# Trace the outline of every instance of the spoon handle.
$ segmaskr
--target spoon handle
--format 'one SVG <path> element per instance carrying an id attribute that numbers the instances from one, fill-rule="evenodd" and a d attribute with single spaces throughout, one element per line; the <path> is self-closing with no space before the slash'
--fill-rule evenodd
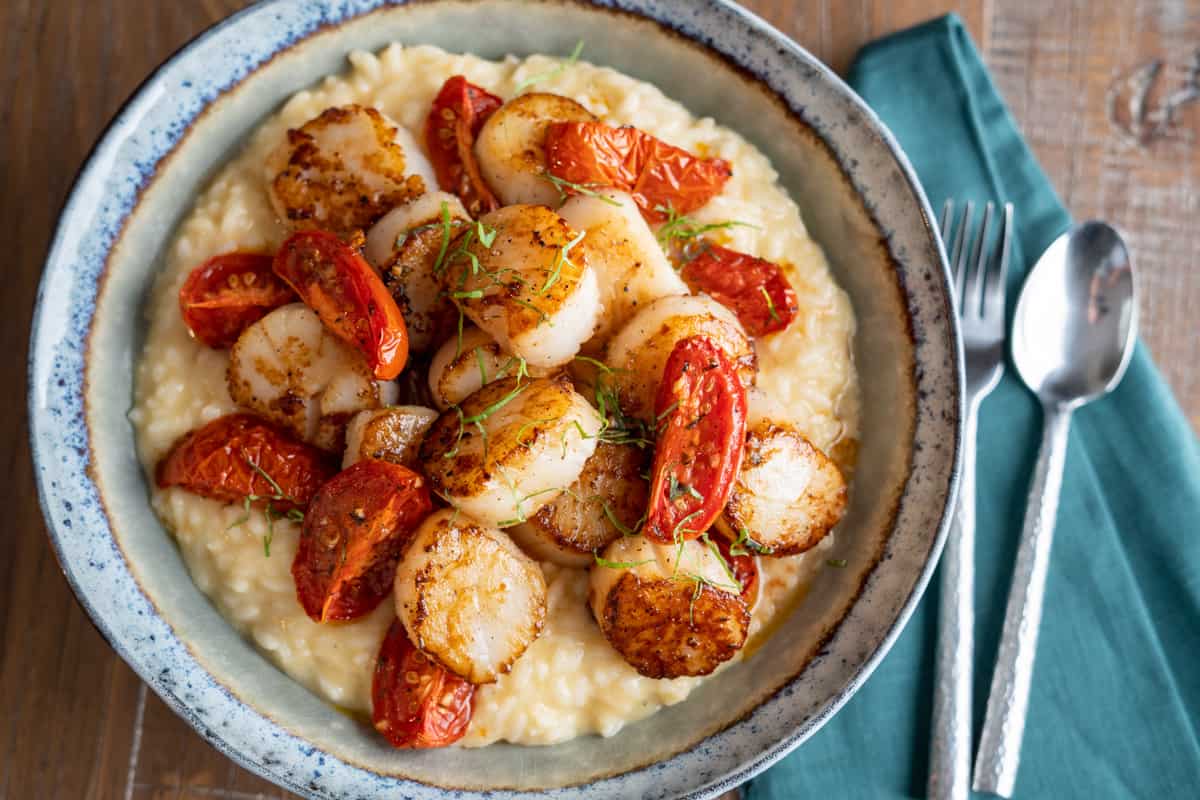
<path id="1" fill-rule="evenodd" d="M 1044 403 L 1043 436 L 1030 490 L 985 717 L 980 745 L 975 764 L 973 789 L 1007 798 L 1013 795 L 1027 710 L 1055 521 L 1058 508 L 1071 414 L 1071 408 Z"/>

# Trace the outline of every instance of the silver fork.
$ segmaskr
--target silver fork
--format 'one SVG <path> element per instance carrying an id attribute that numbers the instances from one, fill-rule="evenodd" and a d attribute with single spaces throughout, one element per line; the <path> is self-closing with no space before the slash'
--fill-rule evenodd
<path id="1" fill-rule="evenodd" d="M 965 350 L 965 411 L 962 472 L 958 500 L 941 561 L 939 617 L 928 796 L 937 800 L 968 800 L 972 736 L 971 710 L 974 612 L 975 488 L 977 420 L 980 403 L 996 386 L 1004 370 L 1005 316 L 1004 292 L 1012 232 L 1013 205 L 1004 204 L 997 234 L 993 235 L 995 208 L 987 202 L 980 226 L 974 227 L 974 203 L 967 202 L 957 224 L 953 200 L 945 201 L 940 230 L 948 249 L 953 232 L 953 245 L 950 250 L 956 303 Z"/>

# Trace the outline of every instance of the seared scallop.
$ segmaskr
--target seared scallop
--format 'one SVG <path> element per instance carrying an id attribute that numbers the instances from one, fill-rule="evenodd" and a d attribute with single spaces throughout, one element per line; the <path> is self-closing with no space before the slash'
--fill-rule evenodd
<path id="1" fill-rule="evenodd" d="M 425 434 L 438 416 L 437 411 L 421 406 L 394 406 L 376 410 L 359 412 L 349 423 L 346 434 L 346 446 L 342 467 L 347 468 L 359 460 L 368 459 L 382 460 L 408 467 L 419 471 L 419 450 Z"/>
<path id="2" fill-rule="evenodd" d="M 505 352 L 489 334 L 473 326 L 468 326 L 461 336 L 452 336 L 437 350 L 430 363 L 428 374 L 428 384 L 435 403 L 442 411 L 459 403 L 487 383 L 505 377 L 518 377 L 523 369 L 535 377 L 544 375 L 547 371 L 529 367 L 517 357 Z"/>
<path id="3" fill-rule="evenodd" d="M 705 295 L 693 296 L 675 296 L 660 298 L 636 313 L 608 342 L 605 361 L 614 370 L 613 381 L 620 394 L 621 405 L 627 413 L 645 420 L 653 418 L 655 398 L 667 359 L 677 342 L 692 336 L 706 336 L 721 348 L 738 371 L 744 385 L 751 386 L 755 381 L 756 358 L 753 346 L 735 315 L 724 306 Z"/>
<path id="4" fill-rule="evenodd" d="M 541 632 L 546 616 L 547 588 L 541 569 L 504 534 L 454 510 L 445 509 L 429 515 L 413 535 L 397 568 L 394 590 L 397 615 L 415 646 L 448 670 L 474 684 L 491 683 L 507 672 Z"/>
<path id="5" fill-rule="evenodd" d="M 832 460 L 810 442 L 780 410 L 759 391 L 751 391 L 748 397 L 749 403 L 746 442 L 742 463 L 723 516 L 722 525 L 731 536 L 743 531 L 763 549 L 762 555 L 783 556 L 799 554 L 815 546 L 842 519 L 847 503 L 847 487 L 843 476 Z"/>
<path id="6" fill-rule="evenodd" d="M 411 134 L 373 108 L 356 105 L 329 108 L 299 128 L 287 131 L 287 139 L 267 159 L 270 200 L 280 219 L 295 228 L 319 228 L 340 234 L 366 228 L 393 207 L 409 201 L 436 184 L 432 170 Z"/>
<path id="7" fill-rule="evenodd" d="M 444 288 L 469 318 L 493 337 L 504 350 L 525 359 L 531 367 L 547 369 L 567 363 L 596 330 L 601 310 L 597 278 L 578 246 L 584 235 L 576 233 L 550 208 L 533 205 L 506 206 L 481 217 L 477 226 L 468 227 L 451 246 L 441 277 Z"/>
<path id="8" fill-rule="evenodd" d="M 542 507 L 526 522 L 509 529 L 510 536 L 529 554 L 535 558 L 571 567 L 585 567 L 593 563 L 595 553 L 623 535 L 631 535 L 639 528 L 647 506 L 648 482 L 643 476 L 648 454 L 633 445 L 601 442 L 586 463 L 578 479 L 552 501 Z"/>
<path id="9" fill-rule="evenodd" d="M 546 177 L 546 162 L 544 143 L 549 125 L 555 122 L 590 122 L 598 119 L 582 105 L 566 97 L 547 93 L 527 93 L 508 101 L 485 122 L 476 140 L 475 151 L 482 175 L 505 205 L 528 203 L 557 206 L 560 196 L 558 189 Z"/>
<path id="10" fill-rule="evenodd" d="M 393 209 L 375 223 L 367 233 L 364 253 L 370 263 L 381 272 L 385 283 L 403 314 L 408 332 L 410 352 L 421 353 L 429 351 L 455 330 L 458 312 L 453 303 L 444 293 L 435 274 L 436 261 L 444 246 L 469 217 L 458 198 L 446 192 L 434 191 Z"/>
<path id="11" fill-rule="evenodd" d="M 432 489 L 451 505 L 487 525 L 506 527 L 525 521 L 575 481 L 594 452 L 601 423 L 598 413 L 575 391 L 566 375 L 555 378 L 529 379 L 506 378 L 489 383 L 454 408 L 442 413 L 427 435 L 420 454 Z"/>
<path id="12" fill-rule="evenodd" d="M 295 303 L 276 309 L 243 331 L 231 351 L 227 374 L 228 389 L 233 400 L 241 406 L 291 430 L 302 439 L 327 450 L 341 450 L 349 419 L 360 411 L 374 409 L 394 399 L 395 383 L 375 381 L 371 370 L 361 355 L 328 331 L 315 313 L 303 304 Z"/>
<path id="13" fill-rule="evenodd" d="M 641 536 L 619 538 L 608 547 L 590 575 L 589 603 L 605 639 L 641 674 L 654 679 L 706 675 L 733 657 L 745 643 L 751 616 L 740 594 L 741 588 L 719 556 L 699 540 L 660 546 Z"/>
<path id="14" fill-rule="evenodd" d="M 605 191 L 603 197 L 580 195 L 568 199 L 558 212 L 571 227 L 586 234 L 580 246 L 584 249 L 588 264 L 596 271 L 604 310 L 600 326 L 589 346 L 589 350 L 598 347 L 640 309 L 662 297 L 689 294 L 689 290 L 665 255 L 654 234 L 629 195 L 614 191 Z"/>

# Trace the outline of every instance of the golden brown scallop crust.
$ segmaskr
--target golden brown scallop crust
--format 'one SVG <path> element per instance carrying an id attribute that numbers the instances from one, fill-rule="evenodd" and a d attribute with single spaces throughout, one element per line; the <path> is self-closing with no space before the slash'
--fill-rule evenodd
<path id="1" fill-rule="evenodd" d="M 725 522 L 733 533 L 745 528 L 751 538 L 766 549 L 760 554 L 777 557 L 797 555 L 814 547 L 841 521 L 847 507 L 847 484 L 837 465 L 805 437 L 793 428 L 768 422 L 755 426 L 748 431 L 741 469 L 724 512 Z M 773 515 L 766 521 L 757 510 L 760 501 L 746 483 L 746 476 L 784 454 L 792 464 L 806 463 L 810 471 L 810 478 L 795 498 L 788 503 L 786 513 Z M 791 474 L 803 474 L 803 469 L 791 469 Z"/>
<path id="2" fill-rule="evenodd" d="M 483 484 L 497 475 L 523 470 L 545 449 L 534 445 L 561 427 L 560 420 L 572 410 L 574 393 L 570 379 L 563 374 L 553 378 L 533 379 L 504 378 L 487 384 L 468 397 L 457 407 L 442 413 L 427 433 L 421 447 L 421 456 L 432 490 L 444 497 L 472 497 Z M 523 404 L 521 425 L 489 433 L 485 449 L 466 446 L 481 435 L 476 426 L 462 422 L 486 414 L 517 390 Z"/>
<path id="3" fill-rule="evenodd" d="M 540 568 L 500 532 L 487 529 L 461 516 L 452 516 L 417 531 L 398 569 L 396 592 L 397 611 L 412 642 L 440 665 L 475 684 L 491 683 L 507 672 L 543 630 L 546 617 L 546 585 Z M 510 592 L 525 592 L 528 596 L 528 615 L 517 620 L 492 618 L 491 613 L 503 607 Z M 493 664 L 482 664 L 473 658 L 480 636 L 492 639 L 492 653 L 505 649 L 505 656 Z"/>
<path id="4" fill-rule="evenodd" d="M 382 268 L 383 281 L 404 317 L 410 338 L 429 343 L 423 350 L 442 342 L 456 330 L 458 310 L 450 298 L 440 294 L 430 308 L 420 308 L 408 297 L 407 288 L 415 283 L 425 284 L 434 273 L 434 267 L 443 242 L 444 231 L 439 227 L 410 232 Z"/>
<path id="5" fill-rule="evenodd" d="M 621 576 L 605 598 L 598 623 L 607 640 L 640 674 L 654 679 L 707 675 L 734 656 L 745 643 L 750 623 L 750 614 L 740 597 L 707 584 L 694 582 L 683 577 L 644 579 L 631 571 Z"/>
<path id="6" fill-rule="evenodd" d="M 431 423 L 432 410 L 412 407 L 390 407 L 374 411 L 360 412 L 361 419 L 355 419 L 351 426 L 352 433 L 350 446 L 356 446 L 355 459 L 370 459 L 386 461 L 419 470 L 419 449 L 425 433 Z"/>
<path id="7" fill-rule="evenodd" d="M 395 140 L 398 130 L 373 108 L 353 104 L 329 108 L 297 129 L 288 130 L 286 159 L 271 185 L 275 206 L 295 228 L 318 227 L 341 234 L 368 227 L 389 210 L 422 194 L 427 188 L 419 175 L 405 175 L 406 160 L 403 149 Z M 348 164 L 341 151 L 320 145 L 317 137 L 331 127 L 352 125 L 359 114 L 364 115 L 374 139 L 371 152 L 365 155 L 362 166 L 377 180 L 368 181 Z"/>
<path id="8" fill-rule="evenodd" d="M 571 246 L 577 235 L 553 209 L 538 205 L 513 205 L 484 215 L 479 221 L 485 230 L 496 232 L 490 248 L 482 245 L 474 228 L 468 228 L 452 242 L 446 266 L 441 272 L 443 285 L 468 316 L 483 327 L 489 319 L 505 320 L 507 337 L 511 341 L 543 325 L 561 309 L 573 295 L 584 275 L 586 262 L 582 249 Z M 464 254 L 464 250 L 474 256 L 475 260 Z"/>
<path id="9" fill-rule="evenodd" d="M 578 480 L 552 501 L 540 509 L 524 524 L 510 531 L 513 538 L 536 558 L 572 566 L 587 566 L 592 560 L 592 554 L 629 532 L 637 531 L 646 509 L 649 487 L 643 474 L 647 465 L 647 452 L 633 445 L 601 442 L 586 463 Z"/>

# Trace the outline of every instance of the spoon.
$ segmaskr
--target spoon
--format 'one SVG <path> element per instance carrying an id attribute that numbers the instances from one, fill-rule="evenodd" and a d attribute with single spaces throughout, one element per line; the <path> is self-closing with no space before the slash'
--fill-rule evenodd
<path id="1" fill-rule="evenodd" d="M 1043 436 L 1030 490 L 974 774 L 973 789 L 1009 798 L 1013 793 L 1020 753 L 1071 417 L 1076 409 L 1110 392 L 1120 381 L 1132 355 L 1136 337 L 1137 303 L 1132 261 L 1120 234 L 1102 221 L 1077 224 L 1053 242 L 1036 263 L 1021 292 L 1015 313 L 1011 341 L 1012 357 L 1020 377 L 1040 401 L 1043 411 Z"/>

